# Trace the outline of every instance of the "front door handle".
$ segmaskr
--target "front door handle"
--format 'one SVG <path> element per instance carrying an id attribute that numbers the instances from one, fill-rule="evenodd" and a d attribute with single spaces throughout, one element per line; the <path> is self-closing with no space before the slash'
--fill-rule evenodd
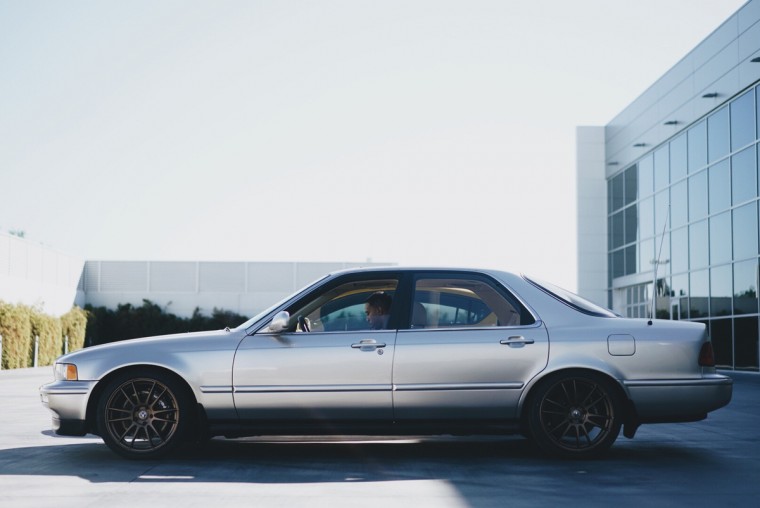
<path id="1" fill-rule="evenodd" d="M 507 339 L 500 340 L 500 345 L 507 345 L 511 347 L 517 348 L 525 346 L 527 344 L 533 344 L 535 341 L 532 339 L 527 339 L 522 336 L 511 336 Z"/>
<path id="2" fill-rule="evenodd" d="M 355 349 L 359 349 L 363 351 L 371 351 L 380 348 L 386 347 L 386 343 L 379 343 L 372 339 L 365 339 L 357 343 L 351 344 L 351 347 Z"/>

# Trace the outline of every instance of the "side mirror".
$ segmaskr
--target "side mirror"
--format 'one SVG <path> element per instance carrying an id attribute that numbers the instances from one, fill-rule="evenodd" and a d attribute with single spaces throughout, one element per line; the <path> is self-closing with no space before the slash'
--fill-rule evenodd
<path id="1" fill-rule="evenodd" d="M 287 311 L 280 311 L 275 315 L 267 328 L 266 332 L 273 333 L 279 333 L 286 329 L 289 324 L 290 316 Z"/>

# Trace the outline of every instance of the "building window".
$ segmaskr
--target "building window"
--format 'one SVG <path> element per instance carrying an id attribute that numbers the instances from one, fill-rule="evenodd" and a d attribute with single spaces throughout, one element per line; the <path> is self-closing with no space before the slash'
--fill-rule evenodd
<path id="1" fill-rule="evenodd" d="M 674 231 L 671 233 L 672 239 L 671 269 L 673 274 L 688 271 L 689 261 L 689 251 L 688 228 L 682 228 Z"/>
<path id="2" fill-rule="evenodd" d="M 707 142 L 706 121 L 703 120 L 688 130 L 687 136 L 688 142 L 688 169 L 689 173 L 695 173 L 704 167 L 707 163 Z"/>
<path id="3" fill-rule="evenodd" d="M 729 136 L 728 113 L 728 109 L 724 107 L 708 117 L 707 122 L 707 142 L 709 162 L 712 163 L 717 161 L 729 153 Z"/>
<path id="4" fill-rule="evenodd" d="M 652 194 L 654 189 L 653 168 L 653 159 L 651 155 L 648 155 L 638 162 L 638 188 L 640 197 L 646 197 Z"/>
<path id="5" fill-rule="evenodd" d="M 708 222 L 707 224 L 707 220 L 692 224 L 689 228 L 689 248 L 690 268 L 693 269 L 707 267 L 709 263 Z"/>
<path id="6" fill-rule="evenodd" d="M 710 312 L 712 317 L 721 316 L 728 316 L 732 315 L 732 265 L 725 265 L 717 268 L 712 268 L 710 272 Z"/>
<path id="7" fill-rule="evenodd" d="M 625 288 L 625 292 L 624 305 L 625 307 L 623 315 L 632 318 L 648 318 L 650 314 L 650 295 L 652 285 L 651 284 L 642 284 Z"/>
<path id="8" fill-rule="evenodd" d="M 758 317 L 734 318 L 734 343 L 735 361 L 734 368 L 741 370 L 758 370 Z"/>
<path id="9" fill-rule="evenodd" d="M 670 207 L 670 217 L 672 222 L 671 227 L 675 228 L 688 224 L 688 202 L 687 181 L 683 180 L 671 187 L 670 198 L 671 196 Z"/>
<path id="10" fill-rule="evenodd" d="M 731 212 L 726 212 L 714 217 L 709 218 L 710 224 L 710 261 L 711 265 L 726 263 L 732 261 L 732 243 L 731 238 L 732 234 L 731 221 Z"/>
<path id="11" fill-rule="evenodd" d="M 733 306 L 735 315 L 748 314 L 758 314 L 758 259 L 748 261 L 740 262 L 734 264 L 733 273 Z"/>
<path id="12" fill-rule="evenodd" d="M 665 145 L 654 153 L 654 176 L 655 192 L 666 188 L 670 181 L 669 149 L 669 145 Z"/>
<path id="13" fill-rule="evenodd" d="M 718 319 L 710 322 L 710 334 L 715 354 L 716 366 L 720 368 L 731 368 L 733 365 L 733 344 L 732 319 Z"/>
<path id="14" fill-rule="evenodd" d="M 758 215 L 756 202 L 752 202 L 733 210 L 733 225 L 731 237 L 733 241 L 734 259 L 740 260 L 758 256 Z"/>
<path id="15" fill-rule="evenodd" d="M 701 219 L 707 216 L 708 210 L 708 195 L 707 174 L 706 170 L 690 177 L 688 181 L 689 203 L 688 210 L 689 216 L 689 220 L 693 221 Z"/>
<path id="16" fill-rule="evenodd" d="M 757 166 L 755 158 L 756 151 L 756 147 L 750 147 L 738 153 L 731 158 L 732 179 L 732 204 L 737 205 L 757 197 Z"/>
<path id="17" fill-rule="evenodd" d="M 735 151 L 744 147 L 756 139 L 755 132 L 756 121 L 755 118 L 755 95 L 754 90 L 750 90 L 732 102 L 730 106 L 731 126 L 731 150 Z"/>

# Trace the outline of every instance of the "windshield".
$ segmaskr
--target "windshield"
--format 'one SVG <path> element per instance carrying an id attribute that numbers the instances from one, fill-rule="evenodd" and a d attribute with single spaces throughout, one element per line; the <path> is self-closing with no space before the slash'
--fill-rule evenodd
<path id="1" fill-rule="evenodd" d="M 571 292 L 550 283 L 525 276 L 524 277 L 527 281 L 552 296 L 573 308 L 581 312 L 592 315 L 602 317 L 618 317 L 618 315 L 607 309 L 597 305 Z"/>

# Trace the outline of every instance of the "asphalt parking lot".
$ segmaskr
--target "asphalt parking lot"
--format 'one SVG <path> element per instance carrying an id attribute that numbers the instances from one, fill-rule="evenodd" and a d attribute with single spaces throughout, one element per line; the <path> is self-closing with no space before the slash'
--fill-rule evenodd
<path id="1" fill-rule="evenodd" d="M 214 439 L 200 450 L 189 450 L 167 460 L 143 462 L 127 461 L 117 457 L 96 437 L 72 438 L 56 436 L 50 431 L 50 417 L 39 401 L 37 387 L 53 378 L 51 367 L 0 372 L 0 507 L 180 506 L 185 507 L 278 506 L 340 507 L 409 506 L 421 507 L 590 506 L 757 506 L 760 492 L 760 375 L 731 373 L 735 381 L 733 402 L 701 422 L 643 426 L 633 441 L 621 436 L 605 459 L 589 461 L 564 461 L 545 458 L 520 437 L 490 438 L 457 438 L 449 437 L 398 439 L 334 438 L 325 439 L 255 438 L 236 440 Z"/>

